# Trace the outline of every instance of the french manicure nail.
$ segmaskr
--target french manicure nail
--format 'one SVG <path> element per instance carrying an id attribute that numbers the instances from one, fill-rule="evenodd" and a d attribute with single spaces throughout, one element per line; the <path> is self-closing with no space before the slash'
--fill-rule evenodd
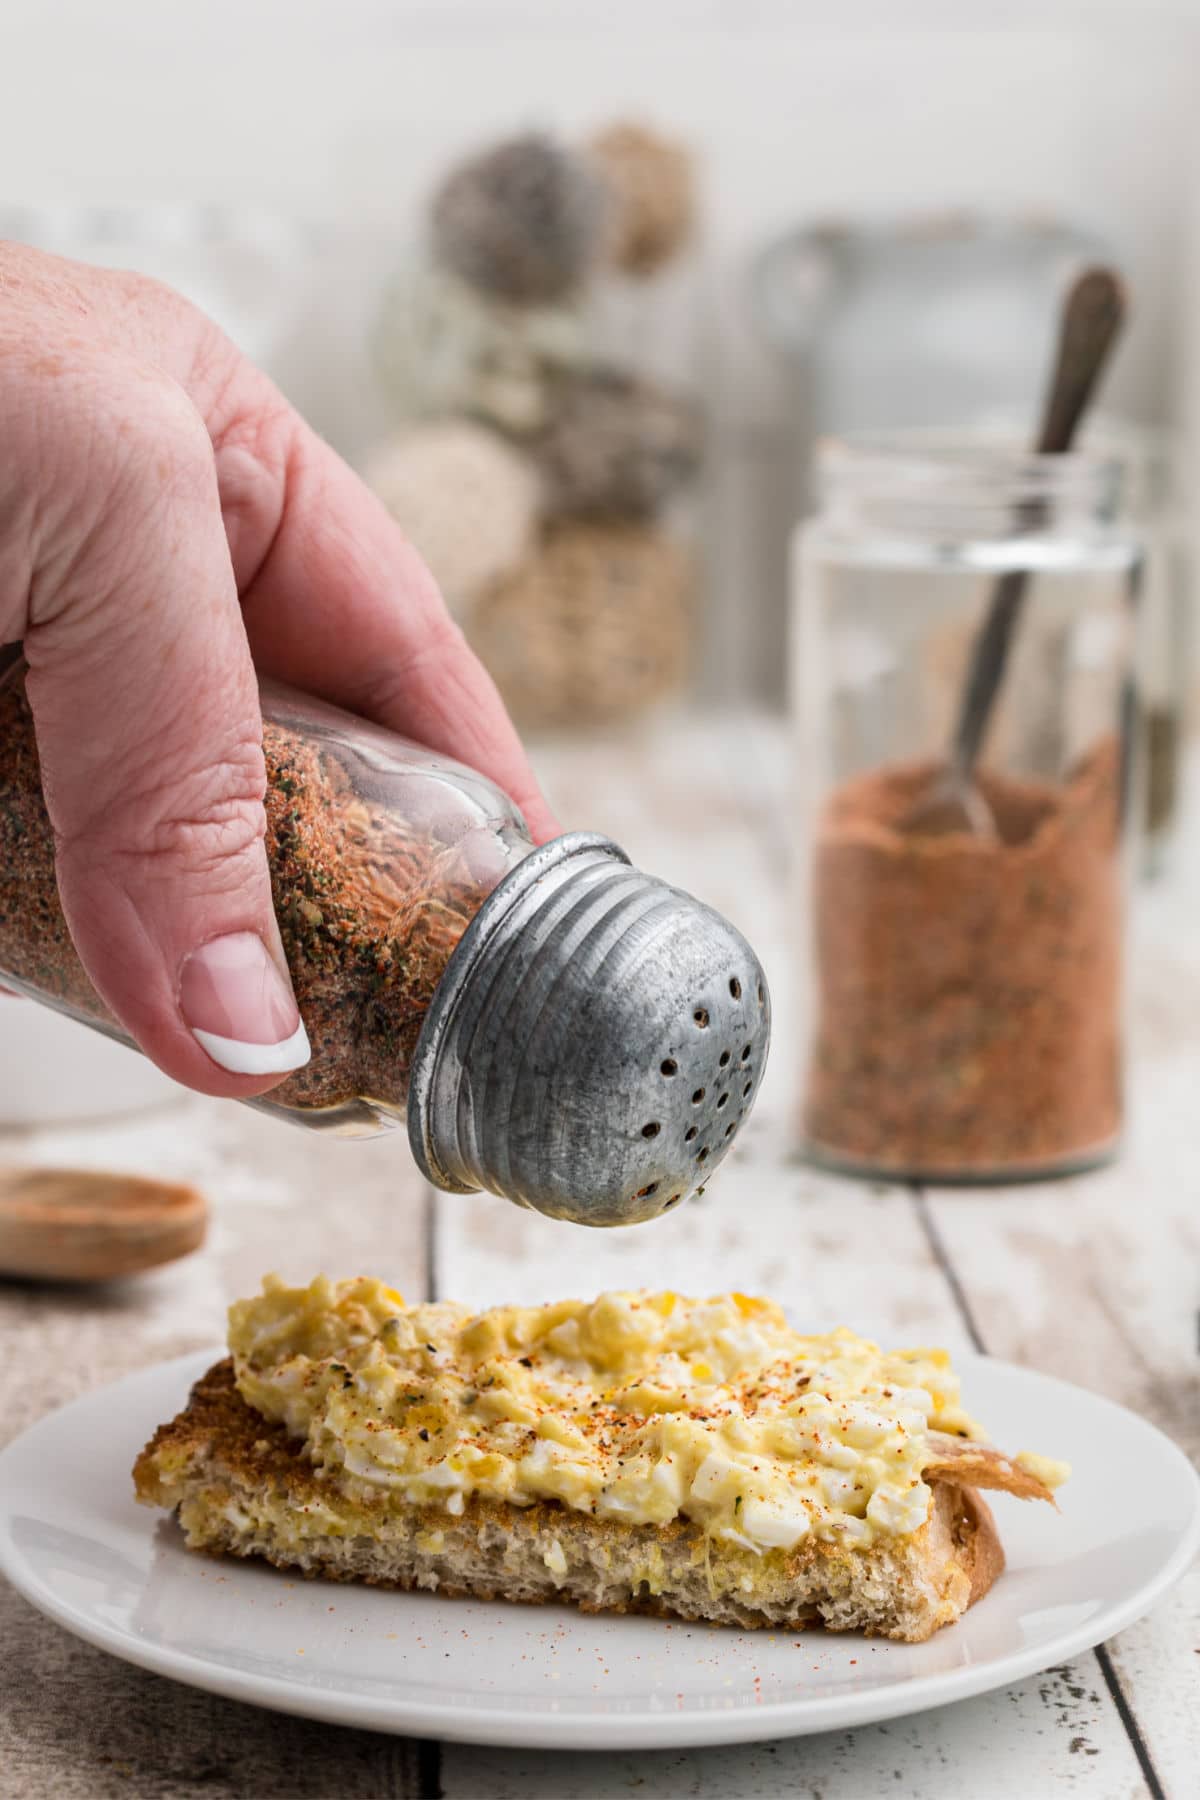
<path id="1" fill-rule="evenodd" d="M 200 947 L 185 960 L 180 973 L 179 1002 L 184 1021 L 207 1054 L 227 1072 L 254 1076 L 292 1071 L 309 1063 L 311 1052 L 308 1037 L 289 985 L 261 939 L 250 931 L 221 936 Z"/>

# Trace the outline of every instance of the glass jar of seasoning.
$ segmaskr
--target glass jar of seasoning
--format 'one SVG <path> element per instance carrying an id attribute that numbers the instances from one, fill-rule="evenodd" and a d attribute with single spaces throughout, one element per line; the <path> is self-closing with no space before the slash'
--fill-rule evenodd
<path id="1" fill-rule="evenodd" d="M 1089 417 L 1080 432 L 1079 448 L 1119 465 L 1121 517 L 1137 535 L 1144 559 L 1139 595 L 1138 693 L 1141 736 L 1138 749 L 1139 865 L 1144 878 L 1155 878 L 1171 871 L 1186 798 L 1188 736 L 1195 716 L 1194 684 L 1196 664 L 1194 527 L 1185 479 L 1182 445 L 1172 433 L 1102 411 Z M 984 419 L 972 437 L 993 445 L 1013 442 L 1020 429 L 1010 409 Z"/>
<path id="2" fill-rule="evenodd" d="M 826 443 L 817 464 L 821 513 L 798 532 L 794 572 L 793 675 L 799 808 L 798 865 L 802 957 L 800 1138 L 810 1158 L 852 1173 L 953 1182 L 1030 1178 L 1080 1170 L 1112 1155 L 1122 1128 L 1122 969 L 1138 547 L 1118 521 L 1116 467 L 1082 455 L 1043 457 L 916 434 Z M 1017 628 L 972 779 L 975 816 L 933 829 L 922 817 L 932 784 L 944 769 L 971 656 L 999 576 L 1024 575 Z"/>
<path id="3" fill-rule="evenodd" d="M 761 965 L 736 929 L 708 907 L 633 867 L 607 838 L 572 832 L 536 848 L 521 812 L 487 777 L 310 696 L 265 683 L 261 692 L 266 773 L 266 843 L 276 916 L 312 1054 L 309 1063 L 252 1104 L 304 1125 L 358 1135 L 405 1123 L 415 1159 L 434 1185 L 456 1192 L 484 1188 L 555 1216 L 586 1224 L 628 1224 L 668 1209 L 704 1183 L 727 1154 L 758 1087 L 769 1039 L 769 1003 Z M 79 961 L 59 902 L 52 832 L 43 797 L 34 727 L 19 649 L 0 647 L 0 982 L 128 1044 Z"/>
<path id="4" fill-rule="evenodd" d="M 1144 567 L 1139 600 L 1140 793 L 1141 815 L 1140 865 L 1143 875 L 1153 878 L 1171 871 L 1185 798 L 1187 740 L 1194 713 L 1195 623 L 1194 529 L 1190 501 L 1182 476 L 1183 458 L 1180 444 L 1168 432 L 1101 414 L 1084 433 L 1084 447 L 1120 464 L 1123 512 L 1144 548 Z"/>

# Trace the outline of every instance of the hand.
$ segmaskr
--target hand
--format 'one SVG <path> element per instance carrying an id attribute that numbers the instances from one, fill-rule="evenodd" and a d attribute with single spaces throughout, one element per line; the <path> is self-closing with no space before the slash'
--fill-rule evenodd
<path id="1" fill-rule="evenodd" d="M 273 913 L 264 844 L 264 770 L 255 668 L 375 720 L 489 774 L 521 806 L 539 842 L 556 828 L 494 687 L 449 617 L 429 573 L 381 505 L 210 321 L 169 289 L 139 276 L 95 269 L 0 244 L 0 644 L 23 639 L 62 902 L 77 950 L 97 991 L 142 1049 L 175 1080 L 207 1093 L 244 1098 L 267 1090 L 308 1056 Z"/>

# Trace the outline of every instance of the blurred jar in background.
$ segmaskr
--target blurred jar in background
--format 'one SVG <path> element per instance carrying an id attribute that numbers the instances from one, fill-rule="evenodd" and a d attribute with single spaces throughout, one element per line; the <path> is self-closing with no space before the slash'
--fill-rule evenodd
<path id="1" fill-rule="evenodd" d="M 1057 327 L 1059 299 L 1068 270 L 1082 261 L 1115 260 L 1101 239 L 1065 221 L 1046 218 L 950 214 L 912 217 L 879 224 L 832 221 L 794 229 L 765 246 L 753 269 L 757 316 L 770 343 L 798 361 L 797 430 L 809 445 L 822 436 L 880 429 L 961 428 L 1000 409 L 1026 420 L 1032 434 Z"/>
<path id="2" fill-rule="evenodd" d="M 1117 520 L 1118 470 L 1085 454 L 1044 458 L 900 436 L 825 445 L 816 465 L 821 511 L 798 535 L 794 565 L 793 632 L 802 1055 L 799 1136 L 812 1159 L 853 1173 L 950 1181 L 1017 1179 L 1071 1172 L 1103 1161 L 1116 1149 L 1122 1125 L 1123 953 L 1131 707 L 1139 550 Z M 945 760 L 970 653 L 999 575 L 1027 571 L 1026 601 L 975 777 L 995 830 L 924 836 L 908 819 Z"/>
<path id="3" fill-rule="evenodd" d="M 695 267 L 687 253 L 694 227 L 693 176 L 687 151 L 641 124 L 617 124 L 579 145 L 536 134 L 506 138 L 450 168 L 429 202 L 426 252 L 388 287 L 375 333 L 376 361 L 397 428 L 364 462 L 364 474 L 424 555 L 522 728 L 575 728 L 628 718 L 677 691 L 686 678 L 694 625 L 695 535 L 691 506 L 701 461 L 701 423 L 694 392 Z"/>
<path id="4" fill-rule="evenodd" d="M 1169 873 L 1184 801 L 1187 743 L 1194 715 L 1195 646 L 1195 586 L 1194 525 L 1180 491 L 1178 446 L 1168 433 L 1102 415 L 1084 432 L 1083 448 L 1114 460 L 1120 465 L 1123 514 L 1140 539 L 1145 554 L 1139 606 L 1138 682 L 1142 739 L 1139 778 L 1142 831 L 1140 867 L 1151 878 Z"/>
<path id="5" fill-rule="evenodd" d="M 1169 432 L 1101 412 L 1086 421 L 1078 442 L 1085 453 L 1106 458 L 1120 467 L 1120 513 L 1140 542 L 1143 558 L 1139 605 L 1138 685 L 1140 730 L 1137 782 L 1139 801 L 1139 870 L 1152 878 L 1169 873 L 1185 796 L 1188 738 L 1193 724 L 1196 667 L 1194 522 L 1184 503 L 1180 480 L 1181 448 Z M 1008 409 L 985 418 L 970 439 L 983 447 L 1011 447 L 1021 441 L 1025 424 Z"/>

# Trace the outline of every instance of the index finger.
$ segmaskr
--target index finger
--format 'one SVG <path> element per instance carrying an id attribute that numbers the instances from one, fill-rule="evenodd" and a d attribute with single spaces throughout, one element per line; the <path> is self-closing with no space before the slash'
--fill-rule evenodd
<path id="1" fill-rule="evenodd" d="M 539 844 L 560 831 L 494 684 L 450 617 L 429 569 L 378 500 L 340 458 L 290 410 L 276 416 L 277 451 L 266 460 L 233 432 L 216 443 L 218 474 L 247 633 L 257 666 L 283 680 L 384 724 L 491 777 L 521 808 Z"/>

